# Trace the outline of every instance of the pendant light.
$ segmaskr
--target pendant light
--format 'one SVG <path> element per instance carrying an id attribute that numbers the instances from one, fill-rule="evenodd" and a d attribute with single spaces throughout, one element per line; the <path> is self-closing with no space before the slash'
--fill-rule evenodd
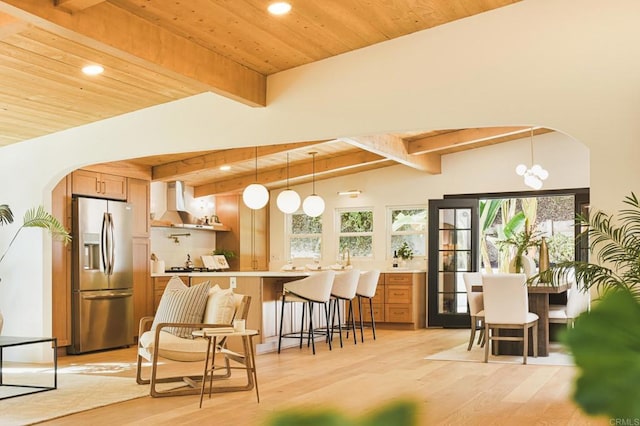
<path id="1" fill-rule="evenodd" d="M 543 181 L 547 179 L 549 175 L 548 171 L 543 168 L 538 164 L 534 163 L 533 146 L 533 126 L 530 130 L 530 146 L 531 164 L 533 164 L 531 168 L 527 168 L 526 164 L 519 164 L 516 168 L 516 175 L 523 176 L 525 184 L 535 190 L 542 189 Z"/>
<path id="2" fill-rule="evenodd" d="M 301 201 L 300 197 L 297 192 L 289 188 L 289 153 L 287 153 L 287 189 L 283 191 L 278 195 L 277 200 L 277 206 L 283 213 L 288 214 L 294 213 L 300 207 Z"/>
<path id="3" fill-rule="evenodd" d="M 323 199 L 315 193 L 315 156 L 318 152 L 312 152 L 308 153 L 313 156 L 313 165 L 312 182 L 313 190 L 312 194 L 306 197 L 303 203 L 303 210 L 305 214 L 311 217 L 317 217 L 321 215 L 324 211 L 325 207 L 325 203 Z"/>
<path id="4" fill-rule="evenodd" d="M 246 206 L 253 210 L 257 210 L 263 208 L 267 203 L 269 199 L 269 193 L 265 186 L 257 183 L 258 179 L 258 165 L 257 167 L 258 158 L 257 145 L 255 148 L 255 177 L 256 183 L 251 184 L 244 189 L 243 194 L 243 200 Z"/>

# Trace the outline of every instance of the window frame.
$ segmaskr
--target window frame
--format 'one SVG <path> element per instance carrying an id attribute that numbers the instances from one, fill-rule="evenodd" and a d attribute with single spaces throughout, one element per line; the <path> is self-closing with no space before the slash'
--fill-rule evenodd
<path id="1" fill-rule="evenodd" d="M 375 211 L 374 207 L 364 206 L 359 207 L 341 207 L 334 210 L 335 213 L 334 218 L 336 260 L 340 260 L 342 254 L 340 251 L 340 237 L 363 236 L 371 236 L 371 244 L 370 255 L 366 256 L 357 256 L 350 252 L 350 259 L 373 260 L 375 257 Z M 343 213 L 354 212 L 364 212 L 362 211 L 371 212 L 372 220 L 371 232 L 357 232 L 341 233 L 341 217 Z"/>
<path id="2" fill-rule="evenodd" d="M 428 243 L 428 232 L 429 216 L 428 205 L 424 204 L 417 204 L 413 205 L 395 205 L 386 207 L 386 250 L 385 259 L 390 260 L 393 258 L 392 239 L 394 235 L 424 235 L 424 245 L 423 249 L 424 255 L 414 255 L 414 258 L 419 260 L 427 258 Z M 412 232 L 404 231 L 392 232 L 392 217 L 393 211 L 397 211 L 399 210 L 424 210 L 426 213 L 426 217 L 425 228 L 423 232 Z"/>
<path id="3" fill-rule="evenodd" d="M 286 261 L 301 260 L 322 260 L 323 256 L 323 223 L 321 217 L 319 218 L 321 228 L 319 233 L 298 234 L 294 234 L 292 229 L 293 227 L 293 215 L 307 215 L 301 210 L 290 214 L 284 214 L 285 218 L 285 253 L 287 257 Z M 293 258 L 291 252 L 291 241 L 293 237 L 298 238 L 318 237 L 320 240 L 320 251 L 318 257 L 297 257 Z"/>

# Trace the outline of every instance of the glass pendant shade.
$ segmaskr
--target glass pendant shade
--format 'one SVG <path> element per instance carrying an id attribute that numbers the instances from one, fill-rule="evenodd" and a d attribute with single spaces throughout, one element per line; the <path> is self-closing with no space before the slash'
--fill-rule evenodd
<path id="1" fill-rule="evenodd" d="M 243 194 L 243 200 L 246 206 L 250 208 L 255 210 L 263 208 L 267 203 L 269 199 L 269 194 L 267 189 L 263 185 L 254 183 L 249 185 L 244 189 Z"/>
<path id="2" fill-rule="evenodd" d="M 296 212 L 300 206 L 301 202 L 300 197 L 296 191 L 290 189 L 286 189 L 279 194 L 276 200 L 277 206 L 283 213 L 290 214 Z"/>
<path id="3" fill-rule="evenodd" d="M 321 215 L 324 211 L 325 207 L 325 203 L 321 196 L 314 194 L 306 197 L 303 203 L 303 210 L 305 214 L 311 217 L 317 217 Z"/>

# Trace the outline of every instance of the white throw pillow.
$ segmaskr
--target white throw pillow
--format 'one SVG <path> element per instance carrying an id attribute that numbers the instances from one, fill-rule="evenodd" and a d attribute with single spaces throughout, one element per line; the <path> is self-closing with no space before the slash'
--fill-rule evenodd
<path id="1" fill-rule="evenodd" d="M 151 329 L 154 330 L 159 323 L 202 323 L 203 316 L 209 292 L 210 283 L 207 281 L 194 286 L 176 289 L 177 286 L 165 289 L 157 310 Z M 191 333 L 197 328 L 189 327 L 167 327 L 162 330 L 180 337 L 187 338 L 192 338 Z"/>
<path id="2" fill-rule="evenodd" d="M 235 313 L 235 299 L 232 289 L 222 289 L 216 284 L 213 288 L 209 290 L 209 296 L 206 305 L 203 321 L 208 324 L 231 324 Z"/>

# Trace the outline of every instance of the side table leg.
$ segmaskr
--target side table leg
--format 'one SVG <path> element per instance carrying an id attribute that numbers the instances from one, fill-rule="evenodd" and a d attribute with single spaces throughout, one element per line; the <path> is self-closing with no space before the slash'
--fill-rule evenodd
<path id="1" fill-rule="evenodd" d="M 201 408 L 202 404 L 205 387 L 207 374 L 209 366 L 209 357 L 211 346 L 212 341 L 212 337 L 208 336 L 210 337 L 205 337 L 207 340 L 207 351 L 204 366 L 203 374 L 202 379 L 200 399 L 199 408 Z"/>
<path id="2" fill-rule="evenodd" d="M 250 362 L 250 366 L 254 380 L 254 384 L 256 392 L 257 402 L 260 403 L 259 394 L 257 374 L 257 370 L 255 362 L 255 356 L 253 344 L 253 335 L 249 335 L 249 346 Z"/>

